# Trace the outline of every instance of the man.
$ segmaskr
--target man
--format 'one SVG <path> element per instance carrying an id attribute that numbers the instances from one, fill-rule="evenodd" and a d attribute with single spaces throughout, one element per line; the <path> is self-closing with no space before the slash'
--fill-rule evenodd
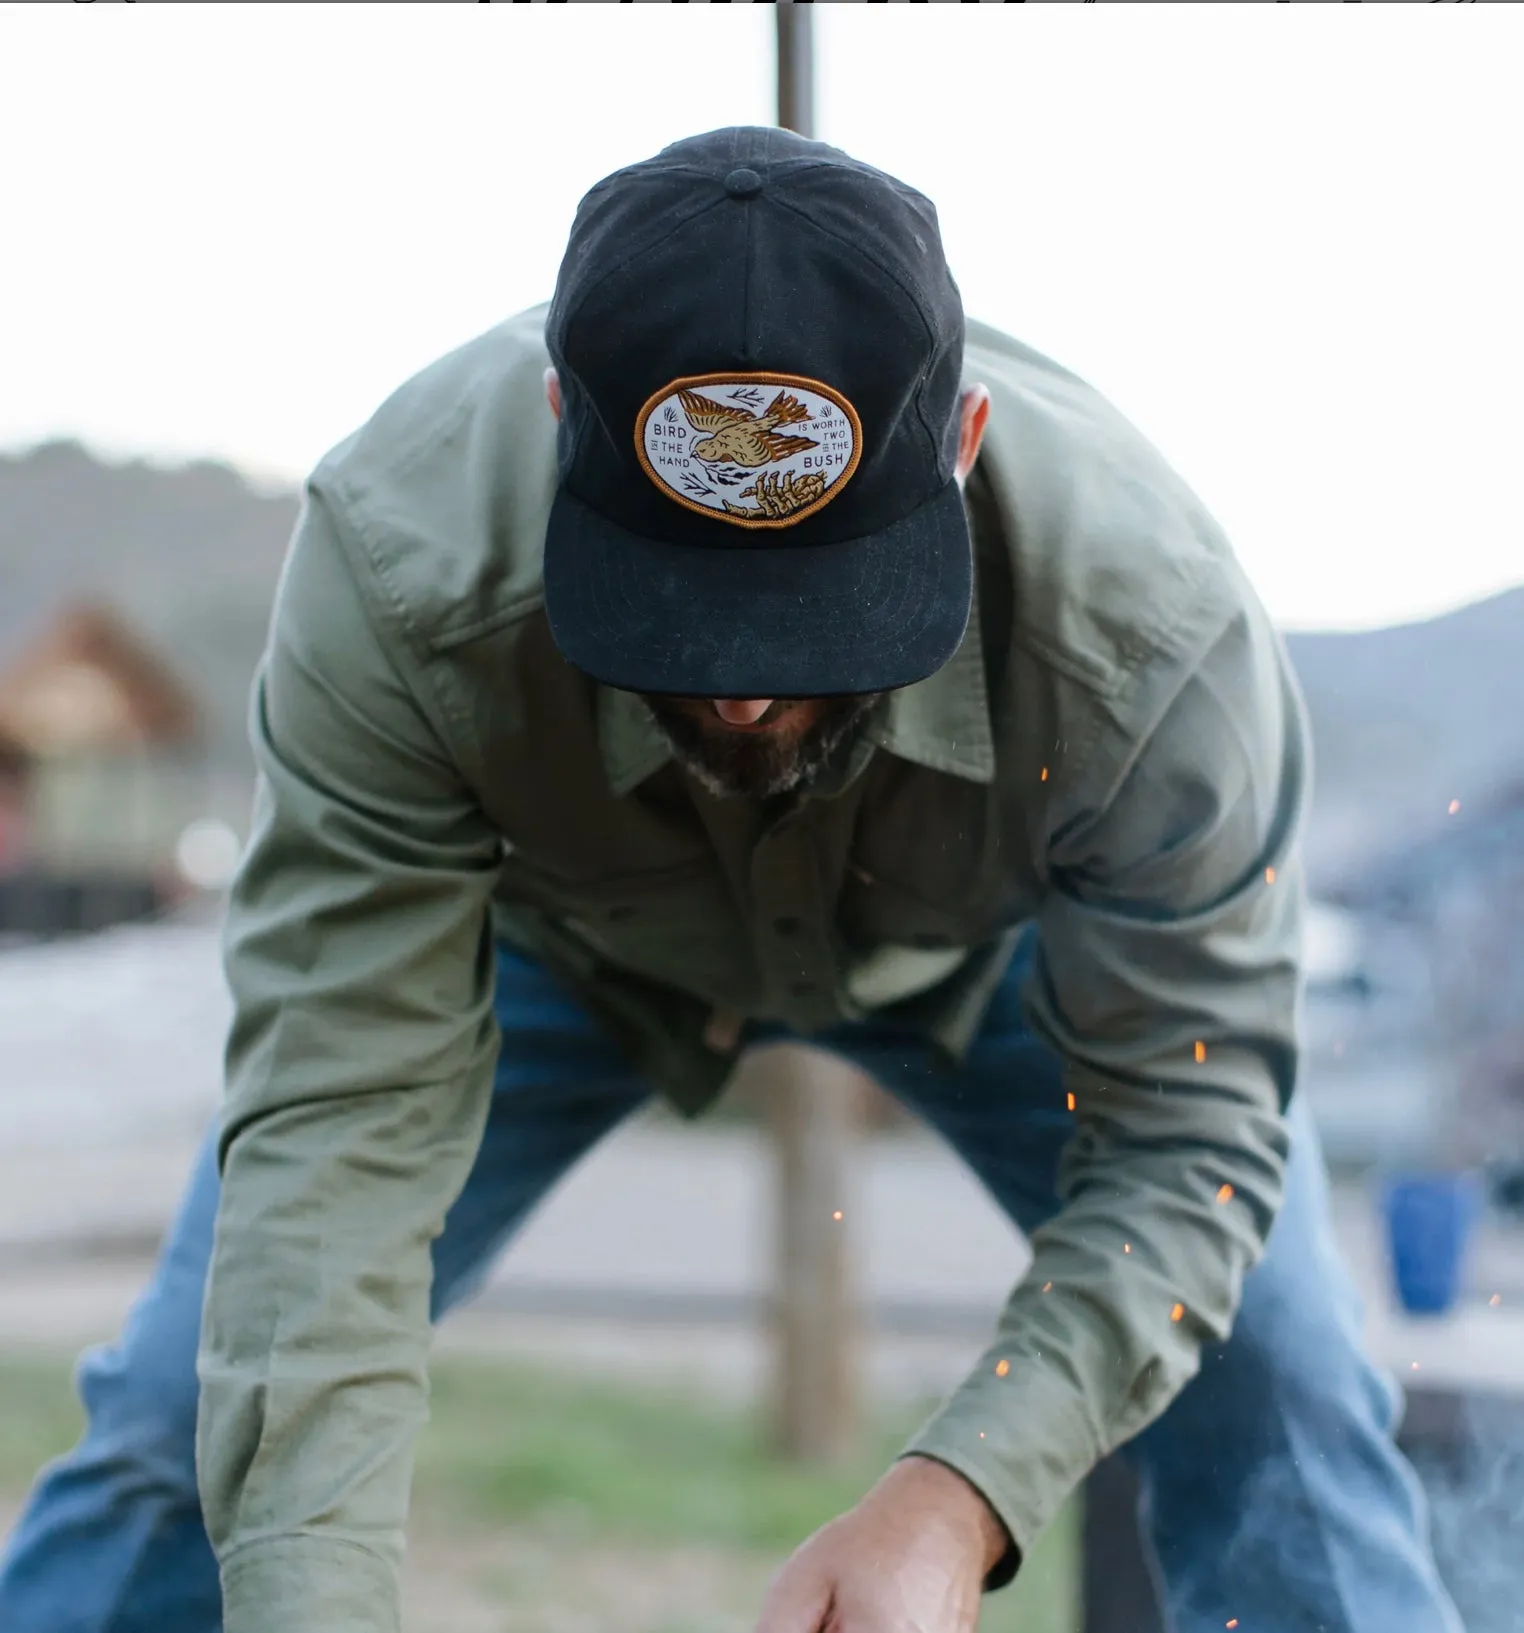
<path id="1" fill-rule="evenodd" d="M 459 1300 L 538 1197 L 656 1086 L 691 1115 L 710 1103 L 748 1041 L 804 1033 L 856 1059 L 951 1140 L 1033 1241 L 1035 1257 L 977 1368 L 861 1503 L 804 1544 L 776 1577 L 762 1633 L 964 1633 L 1095 1461 L 1124 1444 L 1139 1470 L 1171 1625 L 1182 1633 L 1434 1633 L 1459 1627 L 1429 1558 L 1420 1491 L 1391 1441 L 1397 1393 L 1362 1354 L 1355 1297 L 1336 1261 L 1316 1140 L 1294 1082 L 1306 724 L 1280 645 L 1212 519 L 1135 431 L 1076 377 L 964 317 L 927 200 L 836 150 L 772 130 L 732 129 L 689 140 L 600 183 L 580 206 L 553 300 L 424 370 L 316 470 L 285 571 L 251 713 L 261 792 L 226 931 L 235 1010 L 224 1121 L 122 1343 L 82 1367 L 87 1436 L 38 1486 L 0 1584 L 5 1633 L 212 1628 L 234 1633 L 378 1633 L 398 1627 L 398 1571 L 430 1319 Z M 191 1465 L 200 1324 L 199 1506 Z"/>

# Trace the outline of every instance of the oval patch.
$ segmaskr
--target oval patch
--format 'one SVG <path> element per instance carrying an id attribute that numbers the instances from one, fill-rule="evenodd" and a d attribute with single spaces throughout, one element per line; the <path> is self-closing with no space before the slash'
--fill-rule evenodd
<path id="1" fill-rule="evenodd" d="M 645 472 L 667 496 L 691 509 L 743 527 L 778 528 L 794 525 L 830 502 L 855 472 L 861 453 L 861 423 L 850 401 L 818 380 L 773 373 L 718 373 L 676 379 L 653 394 L 643 406 L 635 428 L 635 446 Z"/>

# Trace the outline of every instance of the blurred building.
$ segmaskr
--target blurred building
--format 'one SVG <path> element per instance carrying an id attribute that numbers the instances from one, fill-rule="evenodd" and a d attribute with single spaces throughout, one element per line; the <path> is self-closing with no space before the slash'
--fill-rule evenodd
<path id="1" fill-rule="evenodd" d="M 193 699 L 167 666 L 113 614 L 100 607 L 82 606 L 69 609 L 0 675 L 0 731 L 38 756 L 135 752 L 166 745 L 182 747 L 195 741 L 196 711 Z"/>
<path id="2" fill-rule="evenodd" d="M 67 609 L 0 672 L 0 931 L 85 928 L 140 913 L 173 887 L 175 847 L 188 824 L 207 814 L 206 765 L 196 698 L 166 660 L 107 607 L 80 605 Z"/>
<path id="3" fill-rule="evenodd" d="M 20 743 L 0 731 L 0 878 L 20 867 L 24 861 L 27 821 L 27 795 L 33 759 Z"/>

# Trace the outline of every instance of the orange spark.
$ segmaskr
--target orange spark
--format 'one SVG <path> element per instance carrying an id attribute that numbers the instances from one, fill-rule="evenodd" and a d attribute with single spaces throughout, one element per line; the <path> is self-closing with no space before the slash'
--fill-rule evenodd
<path id="1" fill-rule="evenodd" d="M 1201 1063 L 1205 1061 L 1206 1057 L 1206 1046 L 1203 1041 L 1197 1040 L 1194 1047 L 1195 1059 L 1197 1063 Z"/>
<path id="2" fill-rule="evenodd" d="M 1231 1199 L 1234 1194 L 1234 1190 L 1231 1184 L 1224 1183 L 1217 1192 L 1216 1199 L 1218 1203 L 1225 1203 Z"/>
<path id="3" fill-rule="evenodd" d="M 1071 1092 L 1066 1095 L 1067 1105 L 1067 1109 L 1072 1112 L 1076 1109 L 1076 1096 Z"/>
<path id="4" fill-rule="evenodd" d="M 979 1438 L 985 1438 L 985 1432 L 980 1430 L 979 1434 Z"/>
<path id="5" fill-rule="evenodd" d="M 1041 768 L 1040 781 L 1044 782 L 1048 780 L 1048 768 L 1045 766 Z"/>
<path id="6" fill-rule="evenodd" d="M 1451 815 L 1457 814 L 1460 809 L 1460 801 L 1457 799 L 1452 799 L 1449 804 L 1447 812 Z"/>
<path id="7" fill-rule="evenodd" d="M 843 1213 L 840 1209 L 833 1212 L 833 1220 L 838 1222 L 843 1219 Z"/>
<path id="8" fill-rule="evenodd" d="M 1178 1322 L 1182 1319 L 1184 1312 L 1184 1308 L 1183 1304 L 1177 1302 L 1173 1307 L 1171 1313 L 1171 1318 L 1172 1322 Z"/>
<path id="9" fill-rule="evenodd" d="M 1002 1358 L 997 1364 L 995 1368 L 995 1372 L 998 1377 L 1005 1377 L 1009 1372 L 1010 1368 L 1008 1360 Z"/>
<path id="10" fill-rule="evenodd" d="M 1046 1293 L 1050 1291 L 1053 1285 L 1051 1281 L 1044 1284 L 1041 1292 Z"/>
<path id="11" fill-rule="evenodd" d="M 1265 880 L 1267 884 L 1273 884 L 1276 879 L 1276 869 L 1272 866 L 1265 869 Z"/>
<path id="12" fill-rule="evenodd" d="M 1489 1301 L 1490 1306 L 1496 1307 L 1501 1304 L 1501 1294 L 1493 1294 Z"/>
<path id="13" fill-rule="evenodd" d="M 1124 1254 L 1130 1254 L 1131 1248 L 1130 1243 L 1124 1243 Z"/>
<path id="14" fill-rule="evenodd" d="M 1233 1618 L 1225 1624 L 1226 1628 L 1230 1630 L 1238 1628 L 1238 1618 Z"/>

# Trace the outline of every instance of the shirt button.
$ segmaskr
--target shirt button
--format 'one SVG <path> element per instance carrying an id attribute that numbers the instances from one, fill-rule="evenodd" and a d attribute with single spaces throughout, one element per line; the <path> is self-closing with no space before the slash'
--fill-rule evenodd
<path id="1" fill-rule="evenodd" d="M 787 937 L 797 934 L 802 927 L 802 921 L 799 917 L 785 915 L 777 918 L 773 921 L 773 928 L 777 934 Z"/>

